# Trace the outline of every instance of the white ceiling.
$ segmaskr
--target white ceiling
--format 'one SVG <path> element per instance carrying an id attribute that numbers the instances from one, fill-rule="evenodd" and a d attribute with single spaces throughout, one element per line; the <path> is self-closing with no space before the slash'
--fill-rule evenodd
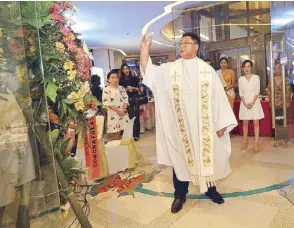
<path id="1" fill-rule="evenodd" d="M 79 12 L 76 15 L 76 22 L 75 31 L 80 32 L 85 36 L 84 38 L 89 47 L 109 47 L 121 49 L 129 55 L 132 54 L 138 54 L 139 50 L 141 35 L 141 31 L 144 25 L 150 20 L 163 12 L 163 7 L 171 3 L 172 2 L 134 2 L 116 1 L 112 2 L 78 1 L 73 3 L 79 8 Z M 153 51 L 161 51 L 159 50 L 163 48 L 158 45 L 153 45 Z M 163 22 L 162 27 L 165 26 Z M 162 52 L 167 50 L 161 50 Z"/>
<path id="2" fill-rule="evenodd" d="M 139 54 L 140 47 L 141 32 L 143 27 L 146 23 L 164 12 L 164 7 L 175 2 L 173 1 L 74 1 L 74 5 L 80 10 L 74 15 L 73 20 L 77 22 L 74 28 L 76 32 L 82 33 L 84 36 L 83 40 L 87 42 L 88 46 L 96 48 L 101 47 L 109 47 L 123 50 L 128 55 Z M 275 30 L 288 23 L 293 21 L 293 4 L 287 9 L 275 2 L 276 6 L 271 14 L 272 29 Z M 150 26 L 147 32 L 155 31 L 154 39 L 163 43 L 172 44 L 162 38 L 160 31 L 165 25 L 173 20 L 173 13 L 170 13 L 159 20 Z M 177 10 L 193 7 L 197 7 L 222 2 L 220 1 L 187 1 L 173 8 Z M 153 43 L 152 50 L 152 54 L 173 52 L 174 48 L 164 46 Z M 179 10 L 176 14 L 179 16 Z"/>
<path id="3" fill-rule="evenodd" d="M 74 27 L 75 31 L 83 34 L 83 38 L 89 47 L 109 47 L 123 50 L 127 55 L 138 54 L 140 49 L 141 32 L 144 25 L 149 21 L 164 12 L 164 7 L 174 2 L 170 1 L 110 1 L 106 2 L 100 1 L 75 1 L 74 4 L 79 10 L 72 19 L 77 23 Z M 148 32 L 155 31 L 154 39 L 161 42 L 168 43 L 160 36 L 160 30 L 169 22 L 173 20 L 172 12 L 149 27 Z M 174 48 L 164 46 L 157 44 L 153 44 L 152 49 L 152 53 L 162 53 L 173 52 Z M 174 8 L 177 9 L 182 9 L 191 5 L 196 6 L 213 3 L 211 2 L 194 2 L 188 1 Z"/>

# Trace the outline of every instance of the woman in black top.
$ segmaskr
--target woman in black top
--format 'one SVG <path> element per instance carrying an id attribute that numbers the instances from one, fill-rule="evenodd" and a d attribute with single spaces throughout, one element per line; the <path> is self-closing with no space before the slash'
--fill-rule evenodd
<path id="1" fill-rule="evenodd" d="M 100 86 L 101 85 L 101 81 L 100 76 L 97 75 L 93 75 L 91 78 L 91 89 L 92 95 L 96 97 L 98 101 L 102 103 L 102 90 Z M 98 106 L 97 108 L 98 112 L 98 114 L 102 114 L 102 106 Z"/>
<path id="2" fill-rule="evenodd" d="M 121 76 L 119 81 L 119 85 L 124 87 L 126 89 L 129 99 L 128 113 L 131 120 L 134 117 L 136 117 L 134 124 L 134 129 L 133 134 L 135 141 L 139 141 L 140 131 L 139 108 L 138 97 L 139 86 L 138 82 L 138 78 L 134 76 L 131 74 L 129 66 L 127 64 L 123 64 L 121 67 Z"/>

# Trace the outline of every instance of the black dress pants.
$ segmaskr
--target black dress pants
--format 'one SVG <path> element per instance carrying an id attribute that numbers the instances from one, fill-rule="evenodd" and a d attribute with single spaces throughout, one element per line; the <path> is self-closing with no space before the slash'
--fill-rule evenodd
<path id="1" fill-rule="evenodd" d="M 135 138 L 139 138 L 140 136 L 140 119 L 139 104 L 138 106 L 137 102 L 133 102 L 129 104 L 128 110 L 129 118 L 131 119 L 135 117 L 136 117 L 134 124 L 133 133 L 133 137 Z"/>
<path id="2" fill-rule="evenodd" d="M 174 195 L 176 199 L 180 199 L 183 200 L 186 196 L 188 192 L 189 182 L 190 181 L 182 181 L 178 180 L 177 176 L 176 178 L 175 170 L 173 168 L 173 182 L 175 190 Z"/>

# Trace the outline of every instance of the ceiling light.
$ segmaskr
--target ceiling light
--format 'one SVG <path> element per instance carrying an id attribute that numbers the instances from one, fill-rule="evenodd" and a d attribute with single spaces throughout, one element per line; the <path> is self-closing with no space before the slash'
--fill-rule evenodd
<path id="1" fill-rule="evenodd" d="M 79 23 L 76 24 L 72 26 L 75 31 L 77 32 L 81 32 L 90 31 L 96 28 L 96 26 L 92 24 L 79 22 Z"/>
<path id="2" fill-rule="evenodd" d="M 95 50 L 100 49 L 106 49 L 118 51 L 124 56 L 128 56 L 127 55 L 123 50 L 115 48 L 109 47 L 90 47 L 90 48 Z"/>
<path id="3" fill-rule="evenodd" d="M 152 42 L 157 44 L 165 46 L 171 47 L 175 48 L 173 47 L 175 46 L 167 44 L 154 40 L 152 40 Z"/>
<path id="4" fill-rule="evenodd" d="M 164 7 L 164 12 L 156 17 L 152 19 L 148 22 L 145 25 L 142 30 L 142 34 L 143 36 L 146 35 L 147 32 L 149 27 L 154 23 L 170 13 L 171 13 L 172 8 L 178 5 L 185 3 L 185 1 L 179 1 L 168 5 Z"/>
<path id="5" fill-rule="evenodd" d="M 271 24 L 277 26 L 277 25 L 281 25 L 281 26 L 289 23 L 293 21 L 293 17 L 288 17 L 290 18 L 281 18 L 273 19 L 271 20 Z"/>
<path id="6" fill-rule="evenodd" d="M 179 1 L 168 5 L 164 7 L 164 12 L 158 16 L 154 18 L 145 24 L 141 31 L 142 35 L 142 36 L 146 35 L 149 27 L 154 23 L 170 13 L 171 13 L 173 7 L 174 7 L 181 4 L 185 3 L 187 1 Z M 166 46 L 170 47 L 174 47 L 173 45 L 165 44 L 160 42 L 153 39 L 152 42 L 157 44 Z"/>

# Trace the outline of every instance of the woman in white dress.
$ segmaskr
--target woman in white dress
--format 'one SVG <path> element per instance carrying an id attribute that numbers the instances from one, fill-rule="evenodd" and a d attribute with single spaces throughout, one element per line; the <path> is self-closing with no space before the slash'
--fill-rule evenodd
<path id="1" fill-rule="evenodd" d="M 113 71 L 110 71 L 107 76 L 108 85 L 103 91 L 102 97 L 103 105 L 107 107 L 108 111 L 107 112 L 107 133 L 113 134 L 113 139 L 116 140 L 120 138 L 120 133 L 125 127 L 129 120 L 129 117 L 127 112 L 128 102 L 128 96 L 124 87 L 118 85 L 119 78 L 117 72 Z"/>
<path id="2" fill-rule="evenodd" d="M 244 141 L 242 145 L 241 149 L 246 149 L 248 146 L 248 128 L 249 120 L 253 120 L 254 124 L 255 142 L 254 148 L 254 152 L 259 152 L 259 120 L 264 118 L 264 113 L 260 101 L 259 97 L 260 89 L 260 80 L 259 76 L 251 73 L 252 68 L 253 64 L 250 60 L 245 60 L 242 64 L 242 66 L 245 76 L 240 77 L 239 82 L 239 89 L 240 97 L 242 101 L 240 105 L 239 119 L 243 121 L 243 129 Z"/>

